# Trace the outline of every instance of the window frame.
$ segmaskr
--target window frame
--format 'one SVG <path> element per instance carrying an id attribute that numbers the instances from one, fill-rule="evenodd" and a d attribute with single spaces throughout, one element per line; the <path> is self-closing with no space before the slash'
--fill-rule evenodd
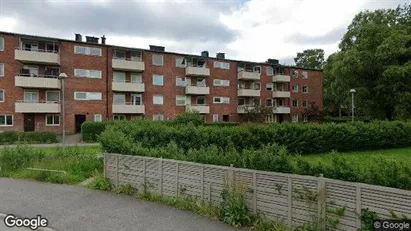
<path id="1" fill-rule="evenodd" d="M 60 103 L 60 96 L 61 98 L 60 93 L 60 91 L 56 91 L 50 90 L 52 91 L 46 91 L 46 102 L 49 103 L 49 102 L 54 103 Z M 58 93 L 58 100 L 56 101 L 49 101 L 48 98 L 48 94 L 51 93 Z"/>
<path id="2" fill-rule="evenodd" d="M 4 125 L 0 124 L 0 127 L 10 127 L 14 126 L 14 115 L 10 115 L 5 114 L 1 115 L 0 116 L 0 117 L 4 117 L 5 124 Z M 11 125 L 8 125 L 7 122 L 7 117 L 11 117 Z"/>
<path id="3" fill-rule="evenodd" d="M 127 120 L 127 116 L 124 114 L 114 114 L 113 116 L 113 120 L 123 120 Z M 117 116 L 117 119 L 116 118 Z"/>
<path id="4" fill-rule="evenodd" d="M 154 94 L 153 97 L 153 105 L 161 106 L 164 105 L 164 96 L 161 94 Z M 155 103 L 155 98 L 157 97 L 161 97 L 161 103 Z"/>
<path id="5" fill-rule="evenodd" d="M 102 98 L 102 94 L 101 92 L 89 92 L 79 91 L 75 91 L 74 94 L 74 100 L 83 101 L 97 101 L 102 100 L 103 96 Z M 91 99 L 88 97 L 90 93 L 91 94 L 96 94 L 98 93 L 100 95 L 99 99 Z M 77 93 L 84 93 L 86 97 L 85 99 L 77 98 Z"/>
<path id="6" fill-rule="evenodd" d="M 293 122 L 291 123 L 297 123 L 299 120 L 299 116 L 297 115 L 292 115 L 291 121 Z"/>
<path id="7" fill-rule="evenodd" d="M 269 76 L 274 76 L 274 68 L 270 66 L 269 65 L 266 69 L 266 75 Z"/>
<path id="8" fill-rule="evenodd" d="M 102 114 L 94 114 L 94 122 L 102 122 L 103 121 L 102 116 Z M 98 120 L 96 119 L 97 117 L 98 115 L 100 119 Z"/>
<path id="9" fill-rule="evenodd" d="M 302 79 L 308 79 L 308 71 L 302 71 Z"/>
<path id="10" fill-rule="evenodd" d="M 186 104 L 186 102 L 187 100 L 185 95 L 176 95 L 176 106 L 185 106 Z M 185 103 L 181 104 L 181 101 L 180 104 L 178 102 L 180 101 L 184 100 L 184 102 Z"/>
<path id="11" fill-rule="evenodd" d="M 274 100 L 271 98 L 267 98 L 265 101 L 265 106 L 268 107 L 273 107 L 274 104 L 273 103 Z M 269 104 L 267 104 L 267 102 L 272 102 Z"/>
<path id="12" fill-rule="evenodd" d="M 196 96 L 196 100 L 194 101 L 196 101 L 196 105 L 200 106 L 201 105 L 207 105 L 207 97 L 205 96 Z M 199 104 L 198 101 L 199 99 L 203 98 L 204 100 L 204 104 Z"/>
<path id="13" fill-rule="evenodd" d="M 0 89 L 1 94 L 0 95 L 2 95 L 2 98 L 0 98 L 0 103 L 6 102 L 5 101 L 5 90 L 4 89 Z"/>
<path id="14" fill-rule="evenodd" d="M 102 56 L 102 49 L 98 47 L 94 47 L 82 46 L 75 45 L 74 48 L 74 54 L 84 55 L 93 56 Z M 78 48 L 82 48 L 84 49 L 84 53 L 78 53 L 76 49 Z M 93 55 L 92 50 L 97 50 L 99 51 L 98 54 L 94 54 Z"/>
<path id="15" fill-rule="evenodd" d="M 292 100 L 292 107 L 297 108 L 298 108 L 298 100 Z M 296 104 L 297 105 L 294 105 L 294 101 Z"/>
<path id="16" fill-rule="evenodd" d="M 306 85 L 305 84 L 302 88 L 302 93 L 308 93 L 308 86 Z M 305 90 L 304 91 L 304 89 L 305 89 Z"/>
<path id="17" fill-rule="evenodd" d="M 304 114 L 303 117 L 303 122 L 306 122 L 304 123 L 308 122 L 308 115 Z"/>
<path id="18" fill-rule="evenodd" d="M 5 49 L 5 41 L 3 36 L 0 36 L 0 52 L 4 51 Z"/>
<path id="19" fill-rule="evenodd" d="M 274 83 L 267 83 L 266 86 L 266 90 L 270 91 L 274 91 Z M 270 84 L 271 87 L 269 87 Z M 269 89 L 270 88 L 272 89 Z"/>
<path id="20" fill-rule="evenodd" d="M 153 117 L 153 121 L 164 121 L 165 119 L 164 114 L 154 114 Z"/>
<path id="21" fill-rule="evenodd" d="M 186 87 L 187 86 L 186 79 L 185 77 L 181 77 L 177 76 L 176 79 L 176 87 Z M 182 84 L 181 85 L 177 84 L 179 83 L 178 79 L 183 79 Z"/>
<path id="22" fill-rule="evenodd" d="M 144 105 L 143 100 L 143 94 L 131 94 L 131 104 L 135 106 L 139 106 Z M 134 104 L 136 100 L 134 99 L 139 98 L 140 98 L 140 104 Z"/>
<path id="23" fill-rule="evenodd" d="M 5 64 L 4 63 L 0 63 L 0 77 L 4 77 L 5 75 Z"/>
<path id="24" fill-rule="evenodd" d="M 308 106 L 308 102 L 305 100 L 303 100 L 302 105 L 303 108 L 307 108 Z"/>
<path id="25" fill-rule="evenodd" d="M 31 103 L 39 103 L 40 101 L 40 97 L 39 90 L 31 90 L 25 89 L 23 95 L 24 93 L 23 97 L 25 104 L 26 102 Z M 26 93 L 37 93 L 37 101 L 29 100 L 31 101 L 26 101 Z M 32 98 L 32 96 L 29 97 Z"/>
<path id="26" fill-rule="evenodd" d="M 139 84 L 143 83 L 143 77 L 141 73 L 131 73 L 130 76 L 130 83 L 141 83 Z M 137 80 L 139 81 L 133 81 L 133 77 L 137 77 Z"/>
<path id="27" fill-rule="evenodd" d="M 298 93 L 299 91 L 299 86 L 297 85 L 293 85 L 292 88 L 292 92 L 294 93 Z M 295 90 L 294 88 L 295 86 Z"/>
<path id="28" fill-rule="evenodd" d="M 213 114 L 213 118 L 212 119 L 214 123 L 219 122 L 219 114 Z"/>
<path id="29" fill-rule="evenodd" d="M 46 126 L 51 127 L 61 126 L 60 125 L 60 115 L 56 114 L 58 115 L 54 114 L 46 114 L 45 118 L 45 122 Z M 48 121 L 48 117 L 51 116 L 52 116 L 52 121 L 53 123 L 49 124 Z M 58 124 L 54 123 L 55 122 L 55 117 L 58 117 Z"/>
<path id="30" fill-rule="evenodd" d="M 152 57 L 152 65 L 157 66 L 164 66 L 164 56 L 159 54 L 153 54 Z M 161 57 L 161 64 L 156 64 L 155 61 L 155 57 Z"/>
<path id="31" fill-rule="evenodd" d="M 183 68 L 187 67 L 186 66 L 186 62 L 184 57 L 176 57 L 176 67 Z M 178 63 L 181 58 L 182 60 L 181 64 Z"/>
<path id="32" fill-rule="evenodd" d="M 126 105 L 126 94 L 124 93 L 114 93 L 113 96 L 113 105 Z M 118 103 L 116 101 L 116 97 L 118 97 L 121 96 L 121 99 L 122 101 Z"/>
<path id="33" fill-rule="evenodd" d="M 153 86 L 164 86 L 164 75 L 155 74 L 154 73 L 152 77 L 153 83 L 152 81 Z M 155 84 L 155 80 L 156 78 L 154 77 L 161 77 L 161 85 L 159 84 Z"/>

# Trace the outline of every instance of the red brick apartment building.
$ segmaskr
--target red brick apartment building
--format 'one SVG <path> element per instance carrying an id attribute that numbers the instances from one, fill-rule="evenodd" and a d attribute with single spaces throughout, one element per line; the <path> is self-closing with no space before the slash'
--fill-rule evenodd
<path id="1" fill-rule="evenodd" d="M 263 63 L 240 61 L 226 59 L 224 53 L 219 53 L 214 57 L 210 57 L 207 51 L 195 55 L 166 52 L 163 46 L 150 46 L 150 50 L 106 45 L 106 39 L 87 36 L 85 43 L 80 34 L 76 34 L 75 40 L 68 40 L 0 32 L 0 131 L 12 130 L 19 131 L 53 131 L 62 134 L 62 93 L 64 88 L 65 127 L 68 134 L 79 132 L 83 121 L 98 121 L 116 119 L 135 119 L 144 118 L 156 120 L 165 120 L 175 118 L 178 114 L 191 109 L 197 109 L 204 117 L 206 122 L 241 121 L 246 106 L 264 105 L 273 107 L 273 115 L 267 118 L 268 122 L 297 121 L 305 121 L 304 108 L 308 106 L 308 102 L 314 101 L 321 109 L 323 105 L 323 72 L 318 70 L 301 69 L 280 65 L 277 60 L 271 59 Z M 63 72 L 68 76 L 63 80 L 58 76 Z"/>

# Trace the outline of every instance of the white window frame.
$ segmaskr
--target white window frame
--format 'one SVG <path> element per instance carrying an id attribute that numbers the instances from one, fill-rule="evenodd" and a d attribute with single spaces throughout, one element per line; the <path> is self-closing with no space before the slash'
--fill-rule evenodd
<path id="1" fill-rule="evenodd" d="M 293 123 L 297 123 L 299 119 L 298 117 L 300 116 L 296 115 L 292 115 L 292 121 Z"/>
<path id="2" fill-rule="evenodd" d="M 308 107 L 308 103 L 305 99 L 302 104 L 302 107 L 307 108 Z M 305 104 L 305 105 L 304 106 L 304 104 Z"/>
<path id="3" fill-rule="evenodd" d="M 274 103 L 273 102 L 274 100 L 271 98 L 267 98 L 265 101 L 265 106 L 268 107 L 273 107 Z M 270 104 L 272 105 L 267 105 L 268 100 L 270 102 L 271 102 Z"/>
<path id="4" fill-rule="evenodd" d="M 308 71 L 302 71 L 302 79 L 308 79 Z"/>
<path id="5" fill-rule="evenodd" d="M 114 59 L 122 60 L 126 60 L 126 51 L 122 50 L 114 50 L 114 54 L 112 55 L 114 55 Z M 118 53 L 124 53 L 124 58 L 120 57 L 117 56 Z"/>
<path id="6" fill-rule="evenodd" d="M 102 122 L 102 114 L 94 114 L 94 122 Z"/>
<path id="7" fill-rule="evenodd" d="M 252 90 L 261 90 L 261 83 L 259 82 L 253 82 L 251 86 Z"/>
<path id="8" fill-rule="evenodd" d="M 187 100 L 185 95 L 176 95 L 176 106 L 185 106 L 186 104 L 186 102 Z M 179 102 L 181 103 L 178 102 L 181 101 L 184 100 L 184 101 L 183 103 Z"/>
<path id="9" fill-rule="evenodd" d="M 298 108 L 298 100 L 292 100 L 292 107 Z M 294 102 L 296 102 L 296 104 L 294 107 Z"/>
<path id="10" fill-rule="evenodd" d="M 101 79 L 102 79 L 102 71 L 100 70 L 92 70 L 77 68 L 75 68 L 74 71 L 74 75 L 75 77 L 84 78 Z M 98 77 L 93 77 L 91 73 L 99 73 Z M 81 71 L 85 71 L 84 72 L 85 75 L 78 75 L 78 73 L 76 73 Z"/>
<path id="11" fill-rule="evenodd" d="M 165 118 L 163 114 L 154 114 L 153 117 L 153 121 L 164 121 Z"/>
<path id="12" fill-rule="evenodd" d="M 153 83 L 152 81 L 153 86 L 164 86 L 164 75 L 153 74 L 153 81 L 152 79 Z M 155 77 L 161 77 L 161 84 L 155 84 Z"/>
<path id="13" fill-rule="evenodd" d="M 184 59 L 184 57 L 177 57 L 176 60 L 176 67 L 185 68 L 186 67 L 186 63 Z M 185 63 L 184 64 L 180 64 L 179 61 L 179 60 L 183 60 L 181 61 Z"/>
<path id="14" fill-rule="evenodd" d="M 74 94 L 74 100 L 85 101 L 95 101 L 102 100 L 102 93 L 100 92 L 81 92 L 75 91 Z M 86 94 L 86 98 L 85 99 L 79 98 L 76 97 L 77 93 L 84 93 Z M 99 94 L 99 99 L 96 99 L 90 98 L 88 97 L 92 94 Z"/>
<path id="15" fill-rule="evenodd" d="M 137 106 L 144 105 L 143 100 L 143 95 L 141 94 L 132 94 L 131 97 L 131 104 Z M 135 104 L 136 98 L 140 98 L 140 104 Z"/>
<path id="16" fill-rule="evenodd" d="M 213 103 L 216 104 L 229 104 L 230 102 L 230 98 L 228 97 L 213 97 Z M 216 99 L 219 99 L 220 102 L 216 102 Z"/>
<path id="17" fill-rule="evenodd" d="M 197 96 L 195 101 L 196 103 L 196 105 L 207 105 L 207 97 L 205 96 Z M 198 102 L 200 98 L 204 98 L 204 103 L 202 104 L 198 103 Z"/>
<path id="18" fill-rule="evenodd" d="M 143 77 L 141 73 L 131 73 L 130 78 L 130 82 L 133 83 L 143 83 Z M 137 81 L 135 81 L 132 79 L 137 78 Z"/>
<path id="19" fill-rule="evenodd" d="M 116 105 L 125 105 L 126 103 L 126 95 L 123 93 L 117 93 L 113 94 L 113 104 Z M 116 97 L 118 97 L 121 96 L 121 102 L 116 102 Z"/>
<path id="20" fill-rule="evenodd" d="M 266 75 L 269 76 L 273 76 L 274 74 L 274 68 L 270 66 L 269 65 L 266 69 Z"/>
<path id="21" fill-rule="evenodd" d="M 102 49 L 97 47 L 93 47 L 79 46 L 74 46 L 74 54 L 88 55 L 91 56 L 102 56 Z M 97 50 L 97 49 L 99 50 L 98 54 L 92 54 L 91 50 Z M 77 48 L 79 48 L 84 49 L 84 53 L 82 52 L 77 52 Z"/>
<path id="22" fill-rule="evenodd" d="M 12 127 L 14 124 L 14 116 L 12 115 L 0 115 L 0 117 L 4 117 L 5 124 L 4 125 L 0 124 L 0 127 Z M 11 125 L 7 125 L 7 117 L 11 117 L 11 121 L 12 121 Z"/>
<path id="23" fill-rule="evenodd" d="M 274 91 L 274 83 L 267 83 L 266 86 L 266 90 L 270 91 Z M 269 89 L 270 88 L 272 89 Z"/>
<path id="24" fill-rule="evenodd" d="M 4 37 L 0 36 L 0 51 L 4 51 L 5 47 L 5 42 Z"/>
<path id="25" fill-rule="evenodd" d="M 60 92 L 58 91 L 46 91 L 46 102 L 49 103 L 59 103 L 60 101 Z M 48 98 L 48 94 L 50 93 L 58 93 L 58 101 L 49 101 Z"/>
<path id="26" fill-rule="evenodd" d="M 176 77 L 176 86 L 179 87 L 185 87 L 187 85 L 186 78 L 184 77 Z M 180 85 L 178 79 L 182 79 L 183 84 L 182 82 Z"/>
<path id="27" fill-rule="evenodd" d="M 298 93 L 299 89 L 299 86 L 297 85 L 293 85 L 292 88 L 292 92 L 297 93 Z"/>
<path id="28" fill-rule="evenodd" d="M 164 59 L 163 55 L 155 54 L 153 54 L 152 57 L 152 65 L 157 66 L 163 66 L 164 64 Z M 161 57 L 161 64 L 159 64 L 155 63 L 155 57 Z"/>
<path id="29" fill-rule="evenodd" d="M 292 73 L 292 77 L 294 78 L 298 78 L 299 73 L 298 70 L 293 70 Z"/>
<path id="30" fill-rule="evenodd" d="M 253 66 L 253 72 L 256 73 L 261 73 L 261 71 L 262 67 L 260 66 Z"/>
<path id="31" fill-rule="evenodd" d="M 126 81 L 126 73 L 121 71 L 113 71 L 113 82 L 118 83 L 125 83 Z M 120 77 L 121 77 L 121 80 L 118 80 L 115 78 Z"/>
<path id="32" fill-rule="evenodd" d="M 0 63 L 0 77 L 4 77 L 5 73 L 4 74 L 5 70 L 5 64 L 4 63 Z"/>
<path id="33" fill-rule="evenodd" d="M 214 79 L 213 81 L 213 85 L 216 86 L 226 87 L 230 86 L 230 80 Z"/>
<path id="34" fill-rule="evenodd" d="M 122 114 L 114 114 L 113 116 L 113 120 L 123 120 L 127 120 L 127 119 L 126 115 Z M 117 116 L 117 119 L 116 118 Z"/>
<path id="35" fill-rule="evenodd" d="M 6 102 L 5 101 L 5 90 L 4 89 L 0 89 L 0 95 L 2 95 L 2 100 L 0 97 L 0 103 Z"/>
<path id="36" fill-rule="evenodd" d="M 39 90 L 24 90 L 24 95 L 23 99 L 24 97 L 24 102 L 34 103 L 38 103 L 40 100 Z M 37 101 L 29 100 L 31 101 L 26 100 L 26 92 L 29 93 L 37 93 Z M 32 98 L 31 96 L 30 98 Z"/>
<path id="37" fill-rule="evenodd" d="M 164 105 L 164 96 L 160 94 L 157 94 L 153 95 L 153 105 Z M 159 100 L 160 98 L 161 96 L 161 103 L 155 103 L 155 100 L 157 96 Z"/>
<path id="38" fill-rule="evenodd" d="M 306 85 L 305 84 L 302 88 L 302 93 L 308 93 L 308 86 Z M 304 91 L 304 89 L 305 89 L 305 90 Z"/>
<path id="39" fill-rule="evenodd" d="M 226 62 L 214 61 L 214 65 L 213 63 L 214 68 L 225 69 L 229 70 L 230 68 L 230 63 Z"/>
<path id="40" fill-rule="evenodd" d="M 217 114 L 213 114 L 213 122 L 219 122 L 219 115 Z"/>
<path id="41" fill-rule="evenodd" d="M 45 122 L 46 126 L 60 126 L 60 115 L 56 114 L 58 115 L 54 114 L 47 114 L 45 117 Z M 48 117 L 51 116 L 52 116 L 52 122 L 50 125 L 48 122 Z M 57 124 L 55 123 L 55 119 L 56 115 L 59 119 L 58 120 L 59 123 Z"/>
<path id="42" fill-rule="evenodd" d="M 303 117 L 303 122 L 308 122 L 308 115 L 304 114 Z"/>

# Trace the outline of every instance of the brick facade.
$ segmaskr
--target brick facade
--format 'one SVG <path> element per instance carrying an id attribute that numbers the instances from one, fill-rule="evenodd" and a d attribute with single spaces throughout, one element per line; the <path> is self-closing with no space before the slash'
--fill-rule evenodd
<path id="1" fill-rule="evenodd" d="M 4 76 L 0 76 L 0 90 L 4 90 L 4 102 L 0 102 L 0 116 L 13 115 L 13 126 L 5 126 L 0 123 L 0 131 L 14 130 L 19 131 L 29 130 L 62 132 L 61 123 L 51 126 L 46 124 L 46 115 L 61 115 L 60 111 L 37 111 L 37 108 L 22 112 L 17 111 L 16 101 L 22 100 L 26 103 L 25 91 L 38 91 L 38 101 L 47 101 L 46 91 L 61 91 L 61 89 L 49 89 L 45 87 L 27 86 L 19 86 L 15 77 L 26 66 L 38 66 L 38 76 L 45 75 L 50 68 L 59 68 L 60 73 L 66 73 L 65 86 L 65 120 L 66 132 L 70 134 L 76 132 L 76 118 L 83 115 L 87 121 L 93 121 L 96 115 L 101 115 L 103 120 L 109 120 L 114 118 L 113 108 L 114 94 L 125 94 L 125 102 L 132 102 L 132 95 L 142 95 L 142 103 L 144 107 L 144 113 L 120 113 L 129 119 L 135 116 L 149 119 L 158 114 L 163 115 L 165 119 L 172 119 L 186 110 L 186 106 L 180 106 L 176 104 L 176 96 L 186 96 L 186 104 L 195 105 L 197 97 L 205 97 L 205 103 L 209 108 L 209 113 L 204 114 L 205 122 L 213 122 L 213 115 L 218 115 L 218 120 L 239 121 L 243 115 L 238 113 L 238 88 L 239 82 L 244 82 L 245 89 L 250 89 L 256 81 L 260 83 L 260 105 L 265 105 L 267 99 L 273 99 L 276 106 L 280 105 L 279 98 L 273 98 L 273 92 L 266 89 L 267 84 L 282 84 L 284 91 L 291 92 L 290 98 L 282 98 L 282 105 L 290 108 L 291 113 L 279 114 L 273 113 L 273 121 L 290 121 L 293 115 L 301 115 L 298 119 L 302 121 L 303 101 L 314 102 L 322 109 L 323 105 L 323 71 L 298 69 L 277 64 L 257 63 L 240 61 L 210 57 L 204 57 L 210 76 L 186 76 L 186 68 L 176 66 L 176 58 L 201 57 L 200 56 L 131 48 L 114 47 L 109 45 L 23 35 L 0 32 L 0 37 L 4 42 L 4 50 L 0 52 L 0 63 L 4 63 Z M 113 55 L 115 50 L 123 50 L 129 59 L 132 51 L 141 53 L 144 64 L 144 71 L 121 70 L 126 75 L 126 82 L 130 82 L 132 73 L 141 74 L 144 85 L 144 92 L 113 92 L 113 73 L 118 70 L 113 70 Z M 16 57 L 15 50 L 22 45 L 22 41 L 37 41 L 39 50 L 48 49 L 46 44 L 53 44 L 58 45 L 59 64 L 42 62 L 36 59 L 26 60 Z M 186 94 L 186 87 L 176 86 L 177 77 L 185 77 L 187 82 L 194 86 L 199 78 L 205 78 L 206 85 L 209 89 L 209 94 L 200 95 L 196 93 Z M 240 63 L 245 63 L 261 67 L 260 80 L 239 80 L 238 76 Z M 74 100 L 74 92 L 100 92 L 102 96 L 101 100 Z M 269 67 L 276 69 L 282 69 L 283 74 L 289 76 L 289 80 L 282 83 L 273 82 L 273 76 L 266 73 Z M 101 56 L 78 54 L 74 54 L 75 46 L 101 48 Z M 74 69 L 96 70 L 101 71 L 101 78 L 75 77 Z M 226 104 L 213 103 L 213 97 L 230 97 L 230 102 Z M 153 81 L 153 75 L 163 75 L 163 86 L 154 86 Z M 153 55 L 163 55 L 163 66 L 153 65 Z M 229 86 L 214 86 L 213 79 L 229 80 Z M 153 105 L 153 95 L 163 95 L 163 105 Z M 214 61 L 229 63 L 229 69 L 215 68 Z M 35 49 L 30 48 L 29 53 L 40 55 L 48 52 L 40 52 Z M 298 93 L 292 92 L 292 85 L 298 85 Z M 292 100 L 298 100 L 298 108 L 292 107 Z M 291 77 L 294 70 L 298 70 L 298 78 Z M 302 79 L 303 71 L 308 73 L 308 79 Z M 303 85 L 308 87 L 308 93 L 302 93 Z M 243 97 L 248 104 L 254 97 Z M 35 119 L 33 123 L 29 122 L 31 116 Z"/>

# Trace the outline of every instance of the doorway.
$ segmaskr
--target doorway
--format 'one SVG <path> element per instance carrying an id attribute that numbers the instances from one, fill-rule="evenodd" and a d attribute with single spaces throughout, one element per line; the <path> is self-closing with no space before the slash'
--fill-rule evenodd
<path id="1" fill-rule="evenodd" d="M 80 133 L 81 131 L 81 126 L 86 120 L 86 115 L 75 115 L 75 131 L 76 133 Z"/>
<path id="2" fill-rule="evenodd" d="M 24 131 L 27 132 L 35 131 L 35 115 L 33 114 L 24 114 Z"/>
<path id="3" fill-rule="evenodd" d="M 282 114 L 278 114 L 277 117 L 277 122 L 279 123 L 283 123 L 284 121 L 284 115 Z"/>
<path id="4" fill-rule="evenodd" d="M 225 122 L 229 122 L 229 115 L 223 115 L 223 121 Z"/>

